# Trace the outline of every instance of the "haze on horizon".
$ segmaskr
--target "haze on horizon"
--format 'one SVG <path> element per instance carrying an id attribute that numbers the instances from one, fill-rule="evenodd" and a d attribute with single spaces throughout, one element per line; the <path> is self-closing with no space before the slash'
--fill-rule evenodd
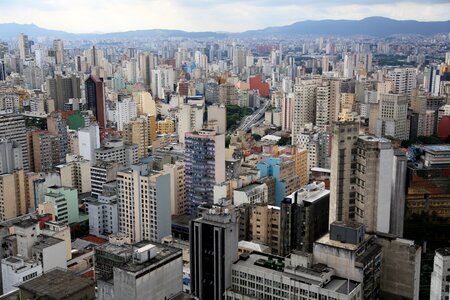
<path id="1" fill-rule="evenodd" d="M 77 33 L 111 32 L 144 29 L 177 29 L 189 31 L 218 31 L 237 32 L 274 26 L 288 25 L 298 21 L 307 20 L 334 19 L 360 19 L 372 16 L 381 16 L 401 20 L 436 21 L 444 21 L 449 19 L 450 2 L 446 0 L 421 1 L 415 0 L 406 1 L 398 0 L 363 1 L 351 0 L 340 1 L 322 0 L 313 2 L 304 0 L 148 0 L 16 0 L 0 0 L 0 11 L 5 13 L 0 14 L 0 23 L 15 23 L 28 24 L 32 23 L 45 28 Z"/>

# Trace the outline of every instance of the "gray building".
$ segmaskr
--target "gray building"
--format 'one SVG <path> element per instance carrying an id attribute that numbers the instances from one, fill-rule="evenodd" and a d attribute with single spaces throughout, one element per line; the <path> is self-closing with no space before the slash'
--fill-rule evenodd
<path id="1" fill-rule="evenodd" d="M 232 263 L 236 260 L 238 253 L 238 226 L 236 212 L 222 207 L 213 207 L 199 219 L 191 221 L 190 226 L 190 260 L 191 282 L 191 293 L 195 296 L 202 300 L 215 300 L 224 299 L 224 291 L 231 286 L 231 269 Z"/>
<path id="2" fill-rule="evenodd" d="M 30 169 L 29 164 L 28 141 L 26 129 L 25 124 L 25 120 L 23 116 L 12 114 L 5 114 L 0 116 L 0 139 L 9 139 L 15 141 L 19 143 L 22 149 L 22 154 L 23 168 L 26 172 Z"/>
<path id="3" fill-rule="evenodd" d="M 137 299 L 169 299 L 182 292 L 183 282 L 183 273 L 182 250 L 166 245 L 146 241 L 142 241 L 131 245 L 129 244 L 116 244 L 108 243 L 100 246 L 95 249 L 95 266 L 98 292 L 97 299 Z"/>
<path id="4" fill-rule="evenodd" d="M 95 157 L 96 161 L 102 160 L 103 161 L 115 161 L 121 164 L 125 167 L 129 167 L 133 164 L 137 163 L 139 159 L 138 156 L 138 145 L 132 144 L 125 144 L 119 140 L 112 140 L 107 142 L 104 146 L 95 150 Z"/>
<path id="5" fill-rule="evenodd" d="M 4 140 L 0 140 L 0 174 L 11 173 L 15 170 L 23 168 L 23 164 L 22 149 L 20 144 L 16 141 L 12 141 L 7 139 L 2 139 Z"/>
<path id="6" fill-rule="evenodd" d="M 287 258 L 259 252 L 254 252 L 249 254 L 245 253 L 240 255 L 239 260 L 232 264 L 231 279 L 232 285 L 225 293 L 227 300 L 281 299 L 307 299 L 311 300 L 334 299 L 348 300 L 353 299 L 362 299 L 361 284 L 353 280 L 349 280 L 345 277 L 339 277 L 333 269 L 322 264 L 312 264 L 311 256 L 307 254 L 299 252 L 294 252 Z"/>

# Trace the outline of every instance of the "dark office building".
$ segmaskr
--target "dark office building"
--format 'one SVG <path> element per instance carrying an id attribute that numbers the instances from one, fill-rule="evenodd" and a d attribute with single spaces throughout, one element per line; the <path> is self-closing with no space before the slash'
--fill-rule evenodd
<path id="1" fill-rule="evenodd" d="M 46 85 L 47 91 L 51 99 L 55 100 L 55 109 L 61 111 L 64 109 L 64 105 L 69 99 L 73 98 L 80 99 L 81 97 L 80 82 L 80 78 L 74 75 L 67 77 L 63 77 L 60 75 L 58 75 L 54 78 L 47 79 Z"/>
<path id="2" fill-rule="evenodd" d="M 231 266 L 238 256 L 238 227 L 236 213 L 220 207 L 211 208 L 211 209 L 200 218 L 192 221 L 190 225 L 190 259 L 191 281 L 191 293 L 201 300 L 219 300 L 224 299 L 224 291 L 231 286 Z"/>
<path id="3" fill-rule="evenodd" d="M 96 116 L 97 121 L 100 128 L 105 128 L 106 126 L 105 102 L 104 89 L 103 79 L 93 75 L 91 75 L 85 82 L 85 93 L 87 105 L 87 109 L 92 110 L 94 115 Z"/>

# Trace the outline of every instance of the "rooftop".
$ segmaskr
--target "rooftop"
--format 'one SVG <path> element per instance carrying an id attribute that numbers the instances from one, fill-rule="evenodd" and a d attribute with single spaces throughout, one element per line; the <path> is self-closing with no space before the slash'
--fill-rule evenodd
<path id="1" fill-rule="evenodd" d="M 314 243 L 326 245 L 333 247 L 342 249 L 350 251 L 355 251 L 361 246 L 348 243 L 343 243 L 339 241 L 332 240 L 331 241 L 330 236 L 328 232 Z M 367 234 L 366 234 L 364 238 L 364 242 L 371 238 L 371 236 Z"/>
<path id="2" fill-rule="evenodd" d="M 440 248 L 436 250 L 436 253 L 441 255 L 444 256 L 450 256 L 450 247 L 445 247 L 447 248 Z"/>
<path id="3" fill-rule="evenodd" d="M 71 272 L 58 269 L 54 269 L 41 276 L 25 282 L 19 285 L 19 289 L 27 291 L 35 295 L 39 298 L 62 299 L 70 296 L 80 291 L 91 287 L 94 289 L 95 284 L 94 281 L 80 277 Z"/>
<path id="4" fill-rule="evenodd" d="M 23 228 L 26 228 L 34 226 L 38 223 L 38 221 L 34 219 L 29 218 L 27 219 L 20 220 L 20 221 L 13 224 L 15 226 Z"/>
<path id="5" fill-rule="evenodd" d="M 64 240 L 50 236 L 40 235 L 40 239 L 33 245 L 33 248 L 38 249 L 44 249 L 51 246 L 55 245 L 59 243 L 64 242 Z"/>

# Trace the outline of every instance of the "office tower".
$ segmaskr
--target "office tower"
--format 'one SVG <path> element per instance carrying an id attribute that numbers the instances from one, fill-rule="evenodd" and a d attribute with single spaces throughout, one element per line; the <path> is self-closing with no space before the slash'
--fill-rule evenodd
<path id="1" fill-rule="evenodd" d="M 23 170 L 28 171 L 30 167 L 29 164 L 29 158 L 28 141 L 25 124 L 25 120 L 23 116 L 11 114 L 0 115 L 0 139 L 7 139 L 18 142 L 22 148 L 22 152 Z"/>
<path id="2" fill-rule="evenodd" d="M 121 164 L 126 168 L 128 168 L 139 161 L 138 152 L 138 145 L 130 144 L 125 144 L 120 140 L 111 140 L 106 142 L 102 147 L 95 149 L 95 161 L 115 161 Z"/>
<path id="3" fill-rule="evenodd" d="M 90 161 L 86 160 L 82 157 L 71 157 L 70 161 L 65 164 L 59 165 L 55 167 L 60 176 L 62 186 L 76 188 L 79 193 L 87 193 L 91 192 L 91 185 L 90 178 L 91 180 L 90 167 Z"/>
<path id="4" fill-rule="evenodd" d="M 284 300 L 293 299 L 308 299 L 312 300 L 329 299 L 340 299 L 344 300 L 357 299 L 361 299 L 362 288 L 362 284 L 354 281 L 349 281 L 346 276 L 337 276 L 337 271 L 327 265 L 313 264 L 311 254 L 295 251 L 286 257 L 272 255 L 256 251 L 251 251 L 253 252 L 241 254 L 238 260 L 232 264 L 231 269 L 232 283 L 230 288 L 225 291 L 225 298 L 229 300 L 252 299 L 264 299 L 275 298 Z"/>
<path id="5" fill-rule="evenodd" d="M 23 168 L 23 163 L 22 150 L 21 145 L 17 142 L 6 139 L 2 139 L 0 142 L 0 174 L 10 173 L 16 170 Z"/>
<path id="6" fill-rule="evenodd" d="M 55 52 L 55 60 L 57 65 L 65 64 L 64 63 L 64 45 L 62 40 L 61 39 L 57 39 L 53 41 L 53 48 Z"/>
<path id="7" fill-rule="evenodd" d="M 225 106 L 213 105 L 209 106 L 208 106 L 207 110 L 208 114 L 208 125 L 214 127 L 217 133 L 221 134 L 226 132 L 226 110 Z"/>
<path id="8" fill-rule="evenodd" d="M 85 95 L 86 99 L 87 109 L 91 110 L 96 118 L 100 128 L 106 128 L 105 100 L 103 79 L 98 77 L 94 75 L 90 75 L 90 76 L 85 82 Z"/>
<path id="9" fill-rule="evenodd" d="M 409 139 L 409 135 L 407 123 L 408 99 L 407 95 L 389 94 L 380 94 L 379 105 L 379 116 L 376 123 L 376 136 L 381 137 L 389 136 L 395 138 L 402 140 L 406 140 Z"/>
<path id="10" fill-rule="evenodd" d="M 449 291 L 450 279 L 450 248 L 440 248 L 436 250 L 434 258 L 434 262 L 433 271 L 431 277 L 431 291 L 430 300 L 436 300 L 447 299 L 450 295 Z"/>
<path id="11" fill-rule="evenodd" d="M 330 223 L 330 233 L 326 234 L 315 242 L 313 248 L 313 258 L 314 262 L 326 265 L 336 270 L 335 276 L 346 278 L 346 280 L 359 282 L 362 286 L 362 292 L 361 299 L 379 299 L 380 287 L 380 279 L 382 264 L 382 248 L 377 244 L 374 236 L 370 235 L 365 235 L 364 225 L 356 223 L 347 224 L 340 222 Z"/>
<path id="12" fill-rule="evenodd" d="M 18 43 L 20 58 L 23 62 L 29 56 L 30 52 L 28 37 L 29 36 L 22 33 L 20 33 L 18 37 Z"/>
<path id="13" fill-rule="evenodd" d="M 69 295 L 75 299 L 95 299 L 96 291 L 95 282 L 90 279 L 82 277 L 73 273 L 74 272 L 58 269 L 54 269 L 42 275 L 25 282 L 18 286 L 20 298 L 27 299 L 34 299 L 38 298 L 51 299 L 55 299 L 60 298 L 64 295 Z"/>
<path id="14" fill-rule="evenodd" d="M 354 123 L 336 123 L 333 129 L 333 139 L 331 163 L 330 210 L 330 223 L 336 220 L 346 222 L 352 220 L 365 225 L 368 232 L 378 232 L 389 233 L 391 219 L 398 219 L 398 212 L 391 211 L 391 206 L 397 207 L 401 199 L 394 198 L 400 191 L 404 177 L 398 178 L 395 183 L 392 176 L 406 176 L 400 169 L 402 165 L 394 159 L 394 153 L 390 140 L 368 136 L 358 136 L 358 125 Z"/>
<path id="15" fill-rule="evenodd" d="M 99 127 L 96 123 L 89 126 L 78 130 L 78 137 L 79 155 L 85 159 L 90 161 L 92 166 L 96 164 L 96 158 L 95 149 L 100 148 L 100 144 Z"/>
<path id="16" fill-rule="evenodd" d="M 71 98 L 80 99 L 81 97 L 81 93 L 80 84 L 81 86 L 80 78 L 75 75 L 71 75 L 70 77 L 64 77 L 57 74 L 55 78 L 48 78 L 46 82 L 46 91 L 49 97 L 55 101 L 55 109 L 62 111 L 64 110 L 64 104 L 68 102 Z"/>
<path id="17" fill-rule="evenodd" d="M 204 105 L 188 104 L 183 104 L 180 111 L 178 115 L 178 119 L 177 130 L 179 141 L 181 144 L 185 144 L 185 137 L 186 133 L 194 131 L 201 130 L 203 126 Z"/>
<path id="18" fill-rule="evenodd" d="M 159 65 L 156 69 L 152 70 L 151 85 L 151 89 L 153 97 L 156 98 L 164 99 L 167 92 L 173 92 L 174 90 L 175 76 L 174 71 L 172 66 L 166 65 Z"/>
<path id="19" fill-rule="evenodd" d="M 163 164 L 163 171 L 169 174 L 173 193 L 171 193 L 171 215 L 173 216 L 182 215 L 186 213 L 186 200 L 185 177 L 185 163 L 182 161 L 177 161 L 173 164 Z"/>
<path id="20" fill-rule="evenodd" d="M 292 135 L 294 139 L 297 135 L 306 124 L 315 122 L 316 108 L 316 91 L 317 85 L 321 83 L 317 80 L 303 80 L 298 83 L 294 85 L 294 101 L 293 120 Z"/>
<path id="21" fill-rule="evenodd" d="M 416 87 L 416 69 L 412 68 L 396 68 L 389 73 L 389 77 L 393 82 L 393 86 L 392 93 L 399 94 L 411 96 L 412 92 Z"/>
<path id="22" fill-rule="evenodd" d="M 117 162 L 113 161 L 106 162 L 102 161 L 97 161 L 95 165 L 91 166 L 90 174 L 91 176 L 90 180 L 91 184 L 91 193 L 94 197 L 98 197 L 98 196 L 103 194 L 104 190 L 103 185 L 115 181 L 117 176 L 117 172 L 121 166 Z"/>
<path id="23" fill-rule="evenodd" d="M 288 196 L 282 201 L 280 211 L 281 214 L 280 219 L 280 256 L 286 256 L 294 250 L 304 251 L 312 253 L 313 247 L 313 242 L 324 235 L 328 231 L 329 197 L 330 192 L 324 188 L 326 184 L 314 182 L 303 187 L 299 190 Z"/>
<path id="24" fill-rule="evenodd" d="M 221 207 L 217 207 L 204 214 L 202 218 L 191 221 L 190 226 L 190 260 L 191 282 L 191 293 L 200 299 L 217 300 L 225 299 L 224 294 L 225 290 L 231 286 L 231 267 L 238 255 L 238 226 L 236 212 L 232 210 L 225 209 Z"/>
<path id="25" fill-rule="evenodd" d="M 126 98 L 119 100 L 116 104 L 116 112 L 114 116 L 114 120 L 116 124 L 117 130 L 122 131 L 124 130 L 124 125 L 129 122 L 137 116 L 136 105 L 135 101 L 134 103 L 131 98 Z"/>
<path id="26" fill-rule="evenodd" d="M 331 163 L 330 207 L 329 218 L 330 224 L 336 220 L 345 222 L 355 218 L 356 182 L 356 174 L 353 172 L 352 161 L 356 161 L 356 144 L 359 134 L 359 128 L 358 123 L 350 122 L 344 123 L 335 123 L 332 130 Z"/>
<path id="27" fill-rule="evenodd" d="M 4 174 L 0 175 L 0 220 L 5 221 L 27 213 L 27 203 L 25 187 L 25 174 L 23 170 L 18 170 L 12 172 L 8 174 Z"/>
<path id="28" fill-rule="evenodd" d="M 172 189 L 170 183 L 170 176 L 161 172 L 153 171 L 149 165 L 143 164 L 133 164 L 131 168 L 117 172 L 117 189 L 119 208 L 119 231 L 128 235 L 133 242 L 138 242 L 143 240 L 160 241 L 162 238 L 171 234 L 171 225 L 170 204 Z"/>
<path id="29" fill-rule="evenodd" d="M 68 141 L 67 124 L 65 119 L 63 119 L 61 113 L 54 111 L 47 118 L 47 127 L 49 134 L 55 136 L 59 141 L 59 162 L 63 164 L 66 160 L 66 155 L 68 152 Z"/>
<path id="30" fill-rule="evenodd" d="M 186 133 L 185 146 L 185 163 L 186 197 L 188 214 L 196 215 L 198 206 L 204 204 L 213 204 L 213 191 L 214 185 L 225 181 L 225 138 L 223 134 L 218 134 L 214 131 L 208 130 L 200 130 L 202 131 Z"/>
<path id="31" fill-rule="evenodd" d="M 238 103 L 238 95 L 236 87 L 231 83 L 227 82 L 220 85 L 219 86 L 219 103 L 222 105 L 237 105 Z"/>

